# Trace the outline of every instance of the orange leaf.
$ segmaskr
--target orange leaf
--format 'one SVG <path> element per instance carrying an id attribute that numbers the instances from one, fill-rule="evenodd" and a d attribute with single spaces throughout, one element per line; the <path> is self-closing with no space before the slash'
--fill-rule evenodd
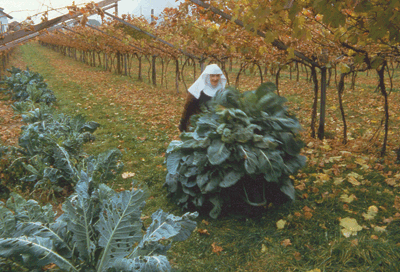
<path id="1" fill-rule="evenodd" d="M 286 247 L 292 245 L 291 241 L 289 240 L 291 239 L 286 239 L 282 241 L 281 244 L 282 246 Z"/>
<path id="2" fill-rule="evenodd" d="M 199 234 L 206 235 L 210 235 L 210 234 L 207 229 L 197 229 L 197 231 Z"/>
<path id="3" fill-rule="evenodd" d="M 354 239 L 350 241 L 351 245 L 353 246 L 357 246 L 358 244 L 358 239 Z"/>
<path id="4" fill-rule="evenodd" d="M 223 251 L 223 248 L 220 246 L 216 245 L 216 242 L 215 242 L 210 246 L 212 246 L 212 250 L 214 254 L 215 252 L 218 256 L 219 254 L 219 252 Z"/>
<path id="5" fill-rule="evenodd" d="M 306 219 L 311 219 L 313 215 L 311 212 L 306 212 L 305 211 L 304 216 Z"/>
<path id="6" fill-rule="evenodd" d="M 52 263 L 50 264 L 49 264 L 43 267 L 42 270 L 45 271 L 52 269 L 56 267 L 56 264 Z"/>
<path id="7" fill-rule="evenodd" d="M 300 184 L 296 186 L 295 185 L 295 189 L 296 189 L 301 191 L 305 189 L 305 185 L 306 184 L 302 183 Z"/>

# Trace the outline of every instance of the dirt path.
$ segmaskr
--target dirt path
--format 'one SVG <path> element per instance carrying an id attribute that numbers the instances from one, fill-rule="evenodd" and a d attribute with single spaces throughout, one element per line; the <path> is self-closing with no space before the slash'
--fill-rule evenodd
<path id="1" fill-rule="evenodd" d="M 9 100 L 9 96 L 2 93 L 0 95 L 0 139 L 1 139 L 0 143 L 6 145 L 14 145 L 18 142 L 18 138 L 20 131 L 20 129 L 23 124 L 20 117 L 14 115 L 14 110 L 10 107 L 13 102 Z M 18 49 L 16 49 L 11 57 L 10 63 L 8 65 L 10 69 L 12 66 L 24 68 L 26 65 Z M 6 74 L 9 76 L 9 73 Z"/>

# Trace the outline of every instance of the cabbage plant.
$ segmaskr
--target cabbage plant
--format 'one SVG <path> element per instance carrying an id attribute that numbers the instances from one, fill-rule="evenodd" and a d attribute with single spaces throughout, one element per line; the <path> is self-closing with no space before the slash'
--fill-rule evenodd
<path id="1" fill-rule="evenodd" d="M 242 201 L 254 206 L 264 205 L 271 201 L 267 199 L 276 193 L 271 189 L 278 188 L 281 193 L 289 199 L 295 200 L 295 191 L 290 176 L 294 174 L 305 165 L 306 159 L 299 154 L 303 145 L 299 137 L 300 125 L 297 119 L 289 113 L 284 105 L 286 99 L 274 93 L 275 89 L 274 83 L 263 83 L 257 90 L 242 92 L 233 88 L 228 88 L 222 92 L 218 92 L 203 112 L 191 118 L 192 127 L 190 132 L 185 132 L 180 135 L 180 141 L 173 140 L 167 148 L 166 155 L 167 174 L 165 185 L 175 201 L 184 207 L 194 206 L 198 208 L 205 206 L 211 206 L 210 217 L 217 218 L 225 203 Z M 259 194 L 258 198 L 254 196 Z"/>
<path id="2" fill-rule="evenodd" d="M 64 213 L 56 219 L 50 203 L 42 207 L 34 200 L 26 200 L 14 193 L 6 203 L 0 202 L 0 264 L 5 270 L 17 267 L 19 271 L 41 271 L 44 266 L 54 264 L 62 271 L 102 272 L 107 271 L 170 271 L 171 267 L 165 254 L 173 242 L 186 240 L 196 227 L 196 222 L 191 219 L 197 218 L 197 213 L 187 213 L 180 217 L 158 210 L 151 216 L 153 222 L 145 228 L 141 219 L 141 212 L 145 203 L 146 193 L 140 189 L 134 189 L 117 193 L 106 185 L 94 180 L 90 171 L 82 171 L 74 194 L 69 197 L 62 206 Z"/>
<path id="3" fill-rule="evenodd" d="M 10 94 L 12 100 L 23 101 L 31 101 L 35 103 L 44 102 L 42 103 L 50 104 L 55 102 L 56 98 L 52 90 L 48 89 L 47 83 L 45 83 L 43 77 L 39 73 L 30 71 L 28 68 L 24 71 L 19 68 L 14 67 L 6 70 L 11 73 L 10 77 L 5 76 L 4 80 L 0 82 L 0 84 L 7 86 L 0 89 L 0 91 L 5 91 Z"/>

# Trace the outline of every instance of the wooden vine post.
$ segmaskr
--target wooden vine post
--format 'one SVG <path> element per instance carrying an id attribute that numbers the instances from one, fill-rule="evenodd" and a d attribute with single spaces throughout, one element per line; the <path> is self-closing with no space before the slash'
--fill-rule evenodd
<path id="1" fill-rule="evenodd" d="M 324 137 L 325 118 L 326 100 L 327 79 L 326 77 L 327 73 L 327 69 L 324 65 L 322 68 L 321 66 L 321 90 L 320 109 L 320 119 L 318 131 L 318 137 L 321 141 Z"/>
<path id="2" fill-rule="evenodd" d="M 157 59 L 156 55 L 153 55 L 152 58 L 152 82 L 154 86 L 157 86 L 156 77 L 156 57 Z"/>
<path id="3" fill-rule="evenodd" d="M 388 94 L 386 90 L 384 74 L 387 64 L 387 60 L 384 60 L 379 70 L 379 68 L 378 67 L 377 71 L 379 78 L 379 86 L 381 93 L 382 94 L 384 98 L 385 121 L 385 131 L 384 140 L 381 152 L 381 156 L 385 155 L 386 151 L 388 135 L 389 123 L 389 109 L 388 98 Z"/>

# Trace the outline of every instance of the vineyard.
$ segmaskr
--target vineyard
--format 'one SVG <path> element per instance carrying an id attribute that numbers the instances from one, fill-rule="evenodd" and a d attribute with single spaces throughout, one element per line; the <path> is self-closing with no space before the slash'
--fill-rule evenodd
<path id="1" fill-rule="evenodd" d="M 392 1 L 343 1 L 339 3 L 327 1 L 184 1 L 178 9 L 168 8 L 151 22 L 129 15 L 118 15 L 109 11 L 118 2 L 109 0 L 82 6 L 70 6 L 68 14 L 6 34 L 0 38 L 1 84 L 0 201 L 0 266 L 3 271 L 90 271 L 339 271 L 397 271 L 400 257 L 400 181 L 399 100 L 400 82 L 399 47 L 399 5 Z M 218 106 L 195 119 L 191 132 L 179 133 L 178 126 L 188 89 L 209 63 L 217 63 L 226 76 L 229 89 L 214 101 Z M 231 184 L 242 184 L 240 170 L 255 175 L 265 174 L 269 183 L 276 184 L 295 200 L 282 203 L 269 202 L 259 206 L 240 205 L 242 188 Z M 102 16 L 102 26 L 87 25 L 87 20 L 92 13 Z M 26 243 L 40 245 L 41 250 L 27 249 Z M 227 134 L 227 127 L 238 129 L 236 134 Z M 271 189 L 270 198 L 278 193 Z"/>

